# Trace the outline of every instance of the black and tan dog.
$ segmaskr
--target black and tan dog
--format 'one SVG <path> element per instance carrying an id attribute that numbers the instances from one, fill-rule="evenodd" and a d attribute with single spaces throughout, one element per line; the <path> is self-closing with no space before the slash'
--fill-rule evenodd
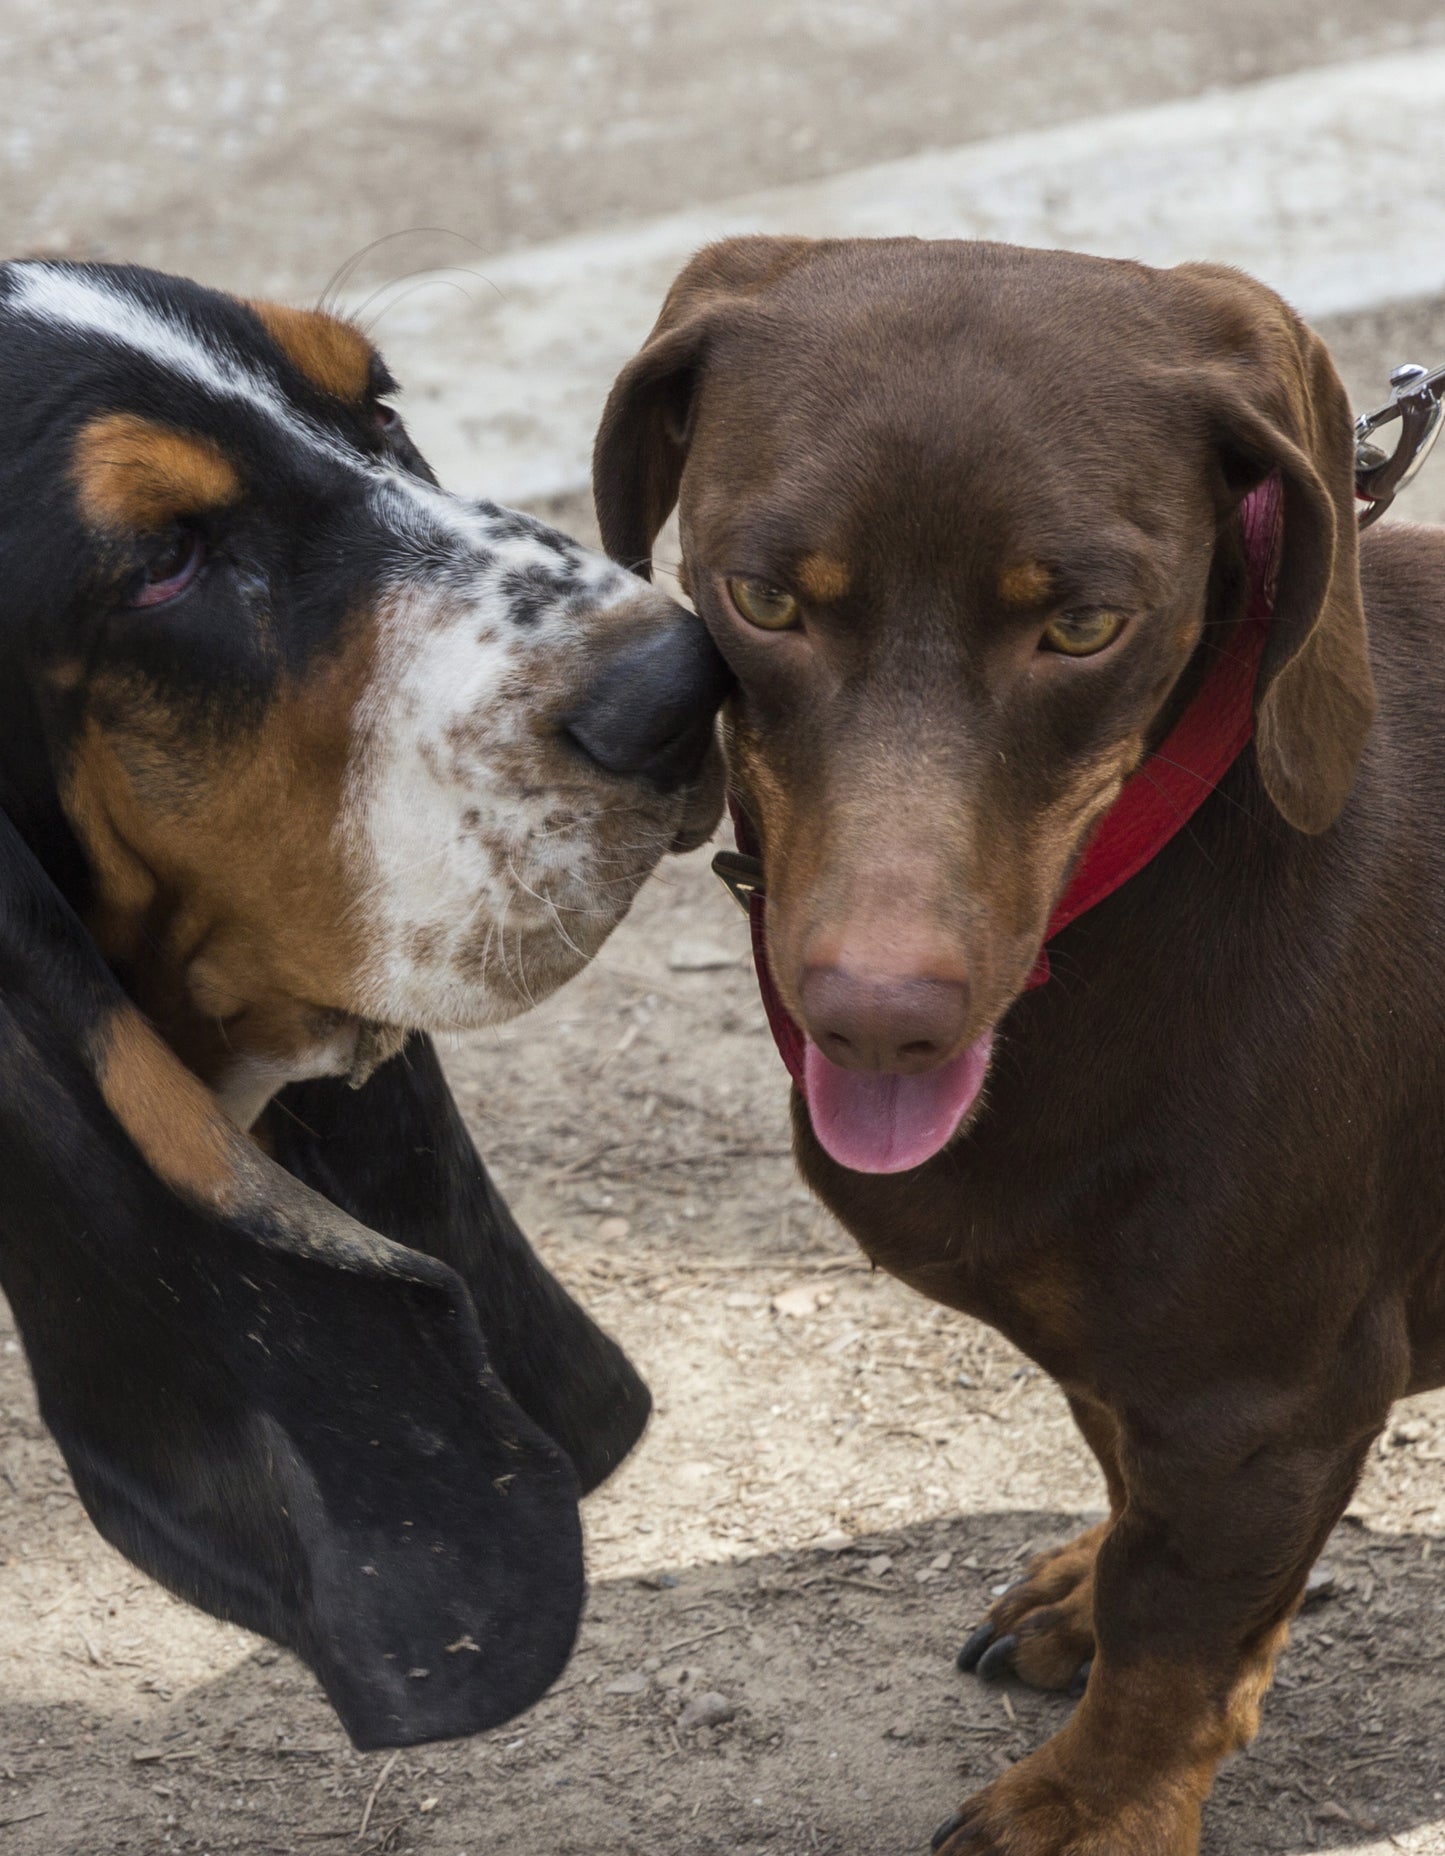
<path id="1" fill-rule="evenodd" d="M 803 1172 L 875 1260 L 923 1292 L 999 1326 L 1058 1380 L 1106 1476 L 1111 1521 L 1031 1568 L 963 1657 L 1065 1688 L 1093 1661 L 1083 1698 L 1065 1729 L 967 1803 L 934 1840 L 950 1856 L 1183 1856 L 1197 1847 L 1201 1806 L 1221 1758 L 1247 1741 L 1307 1575 L 1397 1397 L 1445 1381 L 1445 531 L 1375 528 L 1357 550 L 1350 408 L 1324 347 L 1269 290 L 1222 268 L 1142 266 L 984 244 L 753 240 L 705 250 L 676 282 L 652 337 L 615 386 L 596 447 L 596 494 L 606 546 L 639 563 L 676 499 L 689 590 L 740 683 L 725 724 L 742 831 L 757 839 L 767 900 L 762 953 L 781 1039 L 797 1038 L 795 1130 Z M 1197 808 L 1185 829 L 1124 843 L 1153 786 Z M 1115 864 L 1107 883 L 1090 875 L 1102 844 Z"/>
<path id="2" fill-rule="evenodd" d="M 328 316 L 244 301 L 139 270 L 24 263 L 0 268 L 0 1264 L 49 1422 L 94 1521 L 123 1552 L 187 1598 L 294 1647 L 313 1665 L 359 1745 L 395 1743 L 486 1727 L 535 1700 L 567 1658 L 583 1594 L 577 1499 L 624 1455 L 645 1422 L 648 1395 L 624 1358 L 543 1270 L 491 1187 L 423 1030 L 495 1023 L 551 991 L 593 954 L 661 855 L 707 836 L 721 806 L 720 763 L 711 742 L 722 667 L 698 623 L 609 562 L 523 515 L 441 492 L 387 402 L 393 382 L 359 331 Z"/>

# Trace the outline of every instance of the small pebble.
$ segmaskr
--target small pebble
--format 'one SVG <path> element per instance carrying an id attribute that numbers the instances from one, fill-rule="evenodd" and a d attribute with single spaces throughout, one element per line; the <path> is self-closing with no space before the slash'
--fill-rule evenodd
<path id="1" fill-rule="evenodd" d="M 622 1241 L 629 1237 L 631 1232 L 631 1224 L 627 1218 L 620 1216 L 609 1216 L 602 1219 L 598 1227 L 598 1238 L 605 1242 Z"/>
<path id="2" fill-rule="evenodd" d="M 625 1674 L 604 1685 L 603 1693 L 615 1695 L 636 1695 L 645 1692 L 649 1686 L 649 1678 L 642 1671 L 633 1671 Z"/>
<path id="3" fill-rule="evenodd" d="M 1319 1562 L 1308 1575 L 1302 1608 L 1309 1609 L 1336 1596 L 1338 1580 L 1335 1568 L 1327 1562 Z"/>
<path id="4" fill-rule="evenodd" d="M 732 1721 L 736 1714 L 736 1706 L 718 1691 L 708 1691 L 694 1697 L 683 1709 L 678 1720 L 679 1729 L 686 1730 L 701 1727 L 716 1727 Z"/>
<path id="5" fill-rule="evenodd" d="M 891 1570 L 894 1563 L 890 1555 L 880 1554 L 864 1562 L 867 1572 L 876 1577 L 881 1577 Z"/>
<path id="6" fill-rule="evenodd" d="M 681 972 L 699 972 L 734 967 L 739 963 L 740 951 L 725 947 L 716 942 L 699 937 L 681 936 L 674 941 L 669 952 L 667 963 L 669 970 Z"/>
<path id="7" fill-rule="evenodd" d="M 832 1554 L 840 1553 L 848 1549 L 853 1543 L 850 1536 L 840 1530 L 831 1530 L 817 1537 L 812 1544 L 816 1550 Z"/>

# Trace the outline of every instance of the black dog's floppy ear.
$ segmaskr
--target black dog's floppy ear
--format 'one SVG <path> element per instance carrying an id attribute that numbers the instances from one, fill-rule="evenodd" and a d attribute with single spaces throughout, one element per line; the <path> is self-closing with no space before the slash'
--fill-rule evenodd
<path id="1" fill-rule="evenodd" d="M 821 248 L 819 243 L 803 239 L 754 236 L 723 241 L 700 250 L 674 281 L 647 342 L 617 378 L 606 404 L 592 453 L 594 500 L 603 546 L 612 557 L 644 577 L 651 578 L 651 546 L 675 505 L 686 459 L 696 392 L 706 362 L 707 345 L 721 318 Z"/>
<path id="2" fill-rule="evenodd" d="M 81 926 L 2 811 L 0 815 L 0 1275 L 26 1345 L 42 1408 L 94 1523 L 122 1552 L 184 1598 L 290 1646 L 314 1668 L 355 1743 L 367 1749 L 471 1732 L 502 1722 L 537 1700 L 566 1664 L 584 1597 L 577 1478 L 563 1451 L 524 1414 L 494 1371 L 468 1290 L 453 1268 L 368 1230 L 285 1172 L 240 1133 L 125 999 Z"/>
<path id="3" fill-rule="evenodd" d="M 268 1117 L 272 1152 L 284 1167 L 371 1229 L 449 1264 L 469 1289 L 494 1367 L 519 1406 L 569 1455 L 585 1495 L 615 1469 L 639 1438 L 651 1410 L 648 1390 L 618 1346 L 602 1332 L 540 1263 L 497 1192 L 463 1123 L 430 1039 L 417 1034 L 358 1091 L 336 1078 L 296 1084 L 283 1091 Z"/>
<path id="4" fill-rule="evenodd" d="M 1272 291 L 1239 273 L 1211 265 L 1179 267 L 1218 318 L 1230 365 L 1207 369 L 1207 409 L 1231 493 L 1242 494 L 1277 471 L 1283 487 L 1283 538 L 1275 600 L 1256 689 L 1256 756 L 1265 788 L 1285 820 L 1304 832 L 1319 833 L 1334 823 L 1349 796 L 1374 717 L 1375 698 L 1358 564 L 1352 408 L 1325 345 Z"/>

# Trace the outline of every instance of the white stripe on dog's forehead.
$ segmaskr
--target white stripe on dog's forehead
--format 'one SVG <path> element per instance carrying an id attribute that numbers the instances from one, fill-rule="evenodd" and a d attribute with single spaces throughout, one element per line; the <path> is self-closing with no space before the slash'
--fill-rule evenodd
<path id="1" fill-rule="evenodd" d="M 274 383 L 243 363 L 240 357 L 200 338 L 195 331 L 159 309 L 117 288 L 112 280 L 45 265 L 19 264 L 12 268 L 17 282 L 7 306 L 59 327 L 109 340 L 157 363 L 162 368 L 221 398 L 242 399 L 256 410 L 284 420 L 288 427 L 309 440 L 320 436 L 300 423 L 293 407 Z"/>
<path id="2" fill-rule="evenodd" d="M 481 548 L 501 554 L 509 567 L 557 560 L 546 526 L 496 506 L 469 504 L 395 466 L 351 446 L 309 419 L 276 382 L 218 339 L 209 339 L 165 311 L 130 294 L 116 280 L 47 264 L 22 262 L 5 267 L 14 285 L 3 307 L 56 327 L 113 342 L 222 401 L 239 402 L 280 427 L 289 441 L 372 485 L 374 509 L 397 534 L 419 544 L 449 543 L 469 551 Z M 558 537 L 592 584 L 588 590 L 612 600 L 627 596 L 630 581 L 620 568 Z"/>

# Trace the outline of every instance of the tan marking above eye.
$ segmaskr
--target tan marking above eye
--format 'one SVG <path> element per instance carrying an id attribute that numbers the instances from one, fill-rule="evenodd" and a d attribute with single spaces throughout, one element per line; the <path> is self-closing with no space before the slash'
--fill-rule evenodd
<path id="1" fill-rule="evenodd" d="M 812 553 L 804 558 L 797 569 L 797 582 L 805 597 L 815 603 L 822 604 L 838 600 L 845 596 L 851 584 L 851 573 L 845 562 L 823 553 Z"/>
<path id="2" fill-rule="evenodd" d="M 213 440 L 128 413 L 112 413 L 95 418 L 82 428 L 76 443 L 73 469 L 82 514 L 91 526 L 108 531 L 156 531 L 175 521 L 236 502 L 243 493 L 237 470 Z"/>
<path id="3" fill-rule="evenodd" d="M 300 372 L 330 396 L 356 405 L 364 401 L 371 391 L 375 352 L 369 341 L 350 323 L 320 311 L 293 308 L 263 300 L 250 300 L 247 305 L 258 316 L 270 337 Z"/>
<path id="4" fill-rule="evenodd" d="M 1040 605 L 1048 598 L 1053 586 L 1053 577 L 1048 567 L 1041 562 L 1032 560 L 1014 564 L 1004 569 L 998 577 L 998 595 L 1000 603 L 1006 607 L 1017 608 Z"/>
<path id="5" fill-rule="evenodd" d="M 1088 657 L 1099 653 L 1112 643 L 1124 626 L 1125 614 L 1114 610 L 1099 608 L 1064 612 L 1054 615 L 1043 628 L 1040 643 L 1042 649 L 1074 657 Z"/>
<path id="6" fill-rule="evenodd" d="M 789 629 L 796 624 L 799 614 L 799 604 L 795 597 L 783 589 L 762 580 L 750 578 L 734 578 L 727 581 L 727 590 L 734 605 L 743 618 L 759 629 L 777 631 Z"/>

